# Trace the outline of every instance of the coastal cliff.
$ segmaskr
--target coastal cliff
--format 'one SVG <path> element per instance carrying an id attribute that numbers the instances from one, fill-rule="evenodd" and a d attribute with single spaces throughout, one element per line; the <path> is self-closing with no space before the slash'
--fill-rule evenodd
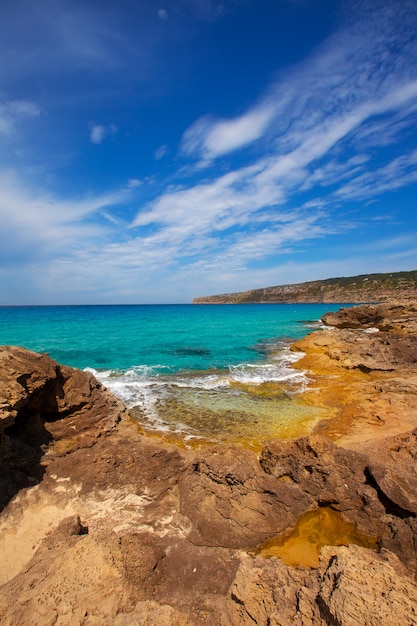
<path id="1" fill-rule="evenodd" d="M 169 624 L 175 626 L 306 625 L 417 625 L 417 337 L 417 303 L 352 307 L 323 317 L 329 328 L 312 333 L 291 347 L 304 356 L 293 366 L 307 370 L 310 382 L 305 401 L 329 408 L 328 419 L 317 424 L 313 432 L 301 438 L 268 441 L 259 454 L 242 447 L 221 444 L 191 449 L 146 436 L 122 404 L 89 374 L 60 365 L 47 356 L 14 347 L 0 347 L 0 455 L 2 510 L 0 517 L 0 625 L 5 626 L 100 625 L 123 626 Z"/>
<path id="2" fill-rule="evenodd" d="M 410 301 L 417 300 L 417 271 L 383 274 L 369 274 L 346 278 L 337 278 L 271 287 L 227 294 L 197 297 L 193 300 L 193 304 L 229 304 L 252 303 L 373 303 L 396 300 L 401 301 Z"/>

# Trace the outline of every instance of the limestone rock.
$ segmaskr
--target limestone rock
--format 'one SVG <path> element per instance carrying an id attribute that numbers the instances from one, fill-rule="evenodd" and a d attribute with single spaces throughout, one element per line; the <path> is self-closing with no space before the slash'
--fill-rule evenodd
<path id="1" fill-rule="evenodd" d="M 13 424 L 20 427 L 29 421 L 38 421 L 39 425 L 46 423 L 50 439 L 60 439 L 64 431 L 73 430 L 74 436 L 81 435 L 85 430 L 95 428 L 96 434 L 111 427 L 120 420 L 122 415 L 126 413 L 125 407 L 90 374 L 70 367 L 60 365 L 46 354 L 38 354 L 22 348 L 6 346 L 0 346 L 0 364 L 2 375 L 0 379 L 0 423 L 3 430 Z M 42 432 L 37 438 L 45 438 Z M 71 423 L 66 418 L 71 418 Z"/>
<path id="2" fill-rule="evenodd" d="M 320 619 L 320 612 L 318 607 L 315 603 L 315 598 L 319 591 L 318 577 L 315 571 L 288 567 L 280 560 L 276 558 L 265 559 L 249 557 L 242 561 L 234 581 L 229 590 L 229 608 L 233 626 L 252 626 L 256 624 L 260 626 L 310 626 L 317 625 L 324 626 L 325 622 Z"/>
<path id="3" fill-rule="evenodd" d="M 50 444 L 60 442 L 54 449 L 55 455 L 90 446 L 101 436 L 107 433 L 127 415 L 125 407 L 96 380 L 91 374 L 60 365 L 45 354 L 41 355 L 22 348 L 2 346 L 0 350 L 0 447 L 0 510 L 19 488 L 38 481 L 44 472 L 39 463 L 41 457 Z"/>
<path id="4" fill-rule="evenodd" d="M 410 468 L 406 468 L 405 473 L 400 472 L 398 468 L 394 471 L 380 464 L 371 465 L 367 467 L 370 474 L 381 492 L 390 503 L 392 507 L 398 507 L 398 512 L 403 515 L 417 515 L 417 476 L 415 470 L 410 472 Z"/>
<path id="5" fill-rule="evenodd" d="M 331 505 L 336 510 L 353 513 L 362 510 L 365 502 L 372 500 L 375 508 L 375 516 L 381 515 L 384 511 L 378 503 L 374 490 L 368 485 L 365 473 L 366 463 L 366 457 L 355 452 L 338 447 L 331 441 L 319 436 L 313 436 L 284 441 L 270 441 L 264 446 L 261 456 L 261 464 L 264 470 L 279 480 L 288 480 L 297 485 L 314 499 L 316 506 L 326 506 Z"/>
<path id="6" fill-rule="evenodd" d="M 328 411 L 329 419 L 317 425 L 316 432 L 329 437 L 345 447 L 361 446 L 364 441 L 377 441 L 386 437 L 410 431 L 417 426 L 417 333 L 388 331 L 366 332 L 362 329 L 332 329 L 311 333 L 293 345 L 291 349 L 305 353 L 293 367 L 308 371 L 310 385 L 303 395 L 307 401 Z M 383 320 L 390 319 L 384 314 L 385 305 L 363 307 L 368 313 L 370 309 L 374 312 L 369 324 L 374 325 L 376 314 Z M 346 310 L 346 315 L 355 318 L 354 308 Z M 411 304 L 407 309 L 407 314 L 412 312 Z M 362 325 L 364 314 L 359 316 Z"/>
<path id="7" fill-rule="evenodd" d="M 229 608 L 234 626 L 248 626 L 256 623 L 260 626 L 327 626 L 331 624 L 342 626 L 393 626 L 409 626 L 417 624 L 417 585 L 408 576 L 395 556 L 386 551 L 380 554 L 353 545 L 339 548 L 327 547 L 322 548 L 319 567 L 315 569 L 290 568 L 275 558 L 264 560 L 257 558 L 243 561 L 229 592 Z"/>
<path id="8" fill-rule="evenodd" d="M 363 305 L 347 308 L 342 308 L 336 312 L 331 312 L 327 313 L 322 317 L 322 321 L 327 325 L 341 329 L 370 328 L 376 328 L 381 331 L 408 334 L 417 334 L 417 302 L 411 302 L 409 303 L 384 303 L 377 305 Z"/>
<path id="9" fill-rule="evenodd" d="M 417 300 L 417 271 L 409 272 L 396 272 L 388 274 L 368 274 L 351 277 L 342 277 L 301 283 L 267 287 L 248 291 L 199 297 L 193 300 L 193 304 L 272 303 L 336 303 L 347 302 L 352 303 L 391 302 L 396 300 L 407 301 Z"/>
<path id="10" fill-rule="evenodd" d="M 127 531 L 118 535 L 113 532 L 94 532 L 86 534 L 88 529 L 80 523 L 78 515 L 66 519 L 47 537 L 26 567 L 16 576 L 1 587 L 0 610 L 0 626 L 18 624 L 22 626 L 64 624 L 84 625 L 145 624 L 172 623 L 181 626 L 208 624 L 215 626 L 230 626 L 227 604 L 227 591 L 233 581 L 239 562 L 237 556 L 225 549 L 194 546 L 181 536 L 159 537 L 152 533 Z"/>
<path id="11" fill-rule="evenodd" d="M 342 513 L 345 520 L 352 522 L 359 531 L 370 537 L 379 538 L 380 545 L 392 550 L 412 572 L 417 572 L 417 524 L 415 511 L 417 466 L 415 458 L 417 447 L 417 432 L 385 440 L 379 444 L 365 447 L 363 453 L 344 449 L 319 435 L 286 441 L 270 441 L 263 447 L 260 461 L 264 470 L 279 480 L 289 481 L 311 497 L 315 506 L 328 506 Z"/>
<path id="12" fill-rule="evenodd" d="M 384 371 L 391 372 L 401 368 L 415 371 L 417 364 L 417 336 L 406 336 L 390 333 L 382 332 L 367 334 L 351 330 L 341 330 L 336 332 L 329 330 L 325 330 L 312 333 L 292 346 L 292 349 L 315 355 L 317 367 L 355 369 L 365 372 L 376 371 Z"/>
<path id="13" fill-rule="evenodd" d="M 164 554 L 149 535 L 126 535 L 119 538 L 114 534 L 95 536 L 78 536 L 68 531 L 69 526 L 66 520 L 46 540 L 23 572 L 2 587 L 0 603 L 0 622 L 2 626 L 11 624 L 47 626 L 60 623 L 92 625 L 96 624 L 111 625 L 117 613 L 132 611 L 139 600 L 143 600 L 153 589 L 158 580 L 157 564 Z"/>
<path id="14" fill-rule="evenodd" d="M 296 485 L 282 483 L 267 475 L 262 469 L 255 454 L 247 450 L 225 446 L 217 446 L 206 450 L 203 454 L 195 458 L 190 468 L 185 471 L 180 480 L 181 513 L 189 518 L 194 529 L 189 537 L 195 542 L 204 545 L 223 546 L 239 548 L 255 546 L 274 534 L 278 534 L 290 526 L 294 526 L 299 515 L 311 506 L 313 500 Z"/>
<path id="15" fill-rule="evenodd" d="M 368 457 L 367 472 L 384 500 L 385 506 L 397 512 L 400 517 L 417 516 L 417 428 L 412 432 L 387 438 L 381 443 L 363 445 L 363 450 Z"/>
<path id="16" fill-rule="evenodd" d="M 154 601 L 149 600 L 138 602 L 134 610 L 129 613 L 119 613 L 112 622 L 112 626 L 160 626 L 164 624 L 171 626 L 195 626 L 195 621 L 169 605 L 162 605 Z"/>
<path id="17" fill-rule="evenodd" d="M 322 550 L 322 561 L 329 560 L 319 580 L 320 588 L 317 600 L 321 613 L 327 624 L 331 623 L 349 626 L 366 624 L 370 626 L 409 626 L 417 624 L 417 585 L 407 575 L 396 557 L 387 551 L 380 555 L 354 546 L 334 549 L 327 547 Z"/>

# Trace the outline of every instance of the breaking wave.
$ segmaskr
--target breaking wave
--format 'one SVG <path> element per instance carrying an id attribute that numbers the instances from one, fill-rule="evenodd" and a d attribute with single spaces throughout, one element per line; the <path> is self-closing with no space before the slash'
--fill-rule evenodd
<path id="1" fill-rule="evenodd" d="M 125 370 L 98 370 L 85 367 L 116 396 L 122 400 L 128 408 L 140 411 L 145 419 L 148 427 L 159 430 L 169 430 L 190 431 L 190 425 L 181 424 L 180 419 L 175 420 L 175 426 L 171 420 L 165 421 L 164 406 L 173 402 L 191 403 L 197 406 L 203 404 L 215 410 L 216 406 L 227 407 L 231 411 L 244 408 L 250 401 L 248 397 L 248 386 L 253 391 L 258 386 L 268 383 L 284 385 L 287 393 L 296 394 L 304 390 L 308 383 L 306 373 L 291 366 L 302 357 L 302 353 L 292 353 L 287 345 L 281 345 L 276 353 L 270 356 L 268 360 L 256 363 L 245 363 L 229 366 L 228 370 L 216 370 L 171 372 L 170 368 L 163 365 L 148 366 L 137 365 Z"/>

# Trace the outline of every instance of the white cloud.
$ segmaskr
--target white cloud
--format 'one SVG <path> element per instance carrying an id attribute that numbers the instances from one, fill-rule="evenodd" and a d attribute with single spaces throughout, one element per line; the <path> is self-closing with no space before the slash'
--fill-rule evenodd
<path id="1" fill-rule="evenodd" d="M 0 102 L 0 133 L 7 135 L 11 133 L 14 130 L 16 122 L 22 119 L 29 118 L 34 118 L 40 116 L 40 109 L 38 105 L 31 101 L 17 100 L 11 100 L 9 101 Z"/>
<path id="2" fill-rule="evenodd" d="M 15 259 L 20 259 L 29 265 L 36 258 L 50 258 L 70 257 L 84 247 L 91 245 L 95 238 L 101 239 L 106 236 L 106 229 L 95 218 L 103 208 L 112 206 L 125 200 L 127 194 L 123 191 L 73 200 L 62 200 L 44 192 L 38 191 L 30 187 L 14 172 L 2 172 L 0 176 L 0 184 L 2 191 L 0 198 L 0 221 L 2 225 L 3 242 L 0 255 L 3 264 L 8 264 Z"/>
<path id="3" fill-rule="evenodd" d="M 394 159 L 382 167 L 374 169 L 369 168 L 358 176 L 354 176 L 351 180 L 342 186 L 335 192 L 335 196 L 345 199 L 359 199 L 363 200 L 381 195 L 386 192 L 401 188 L 417 181 L 417 150 L 409 154 L 404 154 L 399 157 Z"/>
<path id="4" fill-rule="evenodd" d="M 128 180 L 127 187 L 130 189 L 139 187 L 142 183 L 142 181 L 136 178 L 134 178 Z"/>
<path id="5" fill-rule="evenodd" d="M 97 125 L 93 125 L 90 132 L 90 140 L 92 143 L 99 144 L 103 142 L 107 137 L 113 135 L 117 132 L 117 127 L 113 124 L 107 126 Z"/>
<path id="6" fill-rule="evenodd" d="M 318 177 L 315 164 L 322 158 L 327 158 L 336 144 L 347 137 L 370 116 L 386 112 L 404 102 L 404 93 L 411 99 L 417 96 L 413 85 L 405 85 L 382 100 L 362 103 L 347 114 L 343 110 L 329 118 L 320 117 L 308 132 L 301 134 L 296 125 L 293 136 L 288 138 L 289 145 L 294 146 L 292 150 L 260 159 L 251 166 L 240 168 L 207 182 L 183 189 L 167 191 L 145 210 L 139 211 L 132 226 L 143 226 L 147 224 L 174 225 L 183 233 L 184 238 L 193 232 L 217 232 L 249 223 L 257 212 L 273 209 L 277 219 L 292 195 L 311 185 L 314 179 Z M 366 156 L 352 160 L 348 159 L 344 166 L 338 162 L 338 177 L 353 176 L 366 162 Z M 268 212 L 264 220 L 275 221 Z"/>
<path id="7" fill-rule="evenodd" d="M 387 112 L 411 110 L 417 105 L 415 66 L 417 62 L 417 49 L 413 32 L 416 17 L 411 15 L 409 1 L 392 11 L 393 3 L 387 2 L 378 8 L 378 14 L 370 10 L 371 3 L 364 2 L 358 14 L 361 18 L 345 29 L 333 35 L 308 59 L 281 76 L 258 103 L 239 117 L 228 119 L 214 119 L 207 114 L 198 120 L 184 133 L 181 147 L 184 153 L 203 160 L 201 165 L 209 165 L 213 159 L 233 152 L 264 137 L 270 150 L 279 153 L 287 153 L 308 142 L 309 135 L 316 134 L 321 125 L 342 133 L 331 140 L 332 144 L 360 126 L 364 121 Z M 381 131 L 391 128 L 391 120 L 386 120 Z M 343 130 L 343 124 L 351 125 Z"/>
<path id="8" fill-rule="evenodd" d="M 165 145 L 161 145 L 155 152 L 154 158 L 157 160 L 160 160 L 169 153 L 169 149 L 167 145 L 163 144 Z"/>
<path id="9" fill-rule="evenodd" d="M 161 20 L 165 20 L 164 21 L 168 19 L 168 13 L 165 9 L 161 8 L 158 11 L 158 16 Z"/>
<path id="10" fill-rule="evenodd" d="M 302 242 L 357 228 L 364 222 L 340 217 L 341 198 L 364 199 L 375 196 L 382 190 L 397 188 L 417 181 L 417 163 L 413 153 L 375 167 L 372 141 L 368 134 L 368 151 L 356 153 L 351 148 L 363 129 L 373 125 L 380 131 L 375 135 L 376 147 L 382 134 L 388 135 L 394 123 L 398 133 L 414 125 L 414 110 L 417 105 L 417 82 L 413 73 L 416 65 L 410 64 L 411 72 L 402 70 L 401 54 L 387 54 L 387 39 L 381 36 L 380 28 L 371 24 L 361 33 L 354 28 L 331 38 L 313 57 L 281 78 L 269 91 L 263 100 L 243 115 L 230 120 L 214 120 L 208 117 L 201 118 L 185 132 L 182 143 L 183 154 L 194 156 L 206 166 L 216 157 L 230 155 L 228 173 L 167 190 L 138 212 L 132 224 L 138 234 L 137 240 L 150 251 L 160 249 L 166 263 L 178 263 L 186 256 L 190 274 L 240 271 L 255 260 L 272 259 L 277 253 L 288 253 Z M 253 143 L 252 164 L 232 167 L 235 150 Z M 417 48 L 411 42 L 406 54 L 417 62 Z M 400 37 L 404 34 L 390 31 L 390 47 Z M 309 191 L 309 200 L 300 202 L 300 195 Z M 395 132 L 391 132 L 391 140 L 395 142 Z M 185 266 L 180 271 L 186 276 L 187 270 Z M 333 188 L 342 185 L 336 194 Z M 262 145 L 254 144 L 262 138 Z M 147 235 L 149 226 L 153 235 Z"/>
<path id="11" fill-rule="evenodd" d="M 262 136 L 274 116 L 274 109 L 272 105 L 267 104 L 254 109 L 235 119 L 214 121 L 208 118 L 202 118 L 193 124 L 185 133 L 182 142 L 182 150 L 186 153 L 191 154 L 195 153 L 205 159 L 210 160 L 222 155 L 246 146 Z"/>

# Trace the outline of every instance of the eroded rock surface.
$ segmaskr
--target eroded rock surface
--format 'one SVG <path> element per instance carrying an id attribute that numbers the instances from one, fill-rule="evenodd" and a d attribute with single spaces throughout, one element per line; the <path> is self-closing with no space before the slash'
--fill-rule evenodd
<path id="1" fill-rule="evenodd" d="M 59 446 L 63 453 L 90 446 L 102 435 L 111 431 L 121 419 L 127 415 L 125 407 L 90 374 L 60 365 L 45 354 L 37 354 L 22 348 L 2 346 L 0 352 L 0 508 L 4 507 L 18 489 L 39 480 L 44 470 L 39 461 L 52 441 L 55 445 L 55 455 L 59 454 Z"/>
<path id="2" fill-rule="evenodd" d="M 305 397 L 314 404 L 327 407 L 334 413 L 328 423 L 321 423 L 317 431 L 344 446 L 359 447 L 366 441 L 373 441 L 412 430 L 417 426 L 417 333 L 415 329 L 417 321 L 416 303 L 403 305 L 364 305 L 341 310 L 339 314 L 326 314 L 323 319 L 327 323 L 338 325 L 343 329 L 335 328 L 312 333 L 292 346 L 293 350 L 303 351 L 304 355 L 295 366 L 309 371 L 312 383 Z"/>
<path id="3" fill-rule="evenodd" d="M 414 301 L 409 303 L 384 303 L 376 305 L 363 305 L 347 308 L 342 308 L 335 312 L 330 312 L 325 314 L 322 319 L 325 324 L 331 326 L 341 329 L 349 328 L 350 329 L 358 328 L 362 329 L 369 328 L 376 328 L 381 331 L 408 334 L 417 334 L 417 305 Z"/>
<path id="4" fill-rule="evenodd" d="M 417 585 L 407 577 L 401 564 L 395 556 L 385 550 L 380 554 L 355 546 L 334 548 L 329 546 L 322 549 L 319 567 L 313 570 L 289 568 L 277 559 L 269 559 L 266 564 L 259 558 L 243 561 L 230 591 L 229 606 L 233 624 L 268 626 L 312 626 L 361 626 L 365 625 L 380 626 L 409 626 L 417 624 Z"/>
<path id="5" fill-rule="evenodd" d="M 263 471 L 254 452 L 235 447 L 217 446 L 201 452 L 182 476 L 180 482 L 181 512 L 191 520 L 193 527 L 190 537 L 197 543 L 208 545 L 221 545 L 233 548 L 248 548 L 256 546 L 270 536 L 284 531 L 290 526 L 294 526 L 299 515 L 312 505 L 312 499 L 296 485 L 281 483 Z"/>

